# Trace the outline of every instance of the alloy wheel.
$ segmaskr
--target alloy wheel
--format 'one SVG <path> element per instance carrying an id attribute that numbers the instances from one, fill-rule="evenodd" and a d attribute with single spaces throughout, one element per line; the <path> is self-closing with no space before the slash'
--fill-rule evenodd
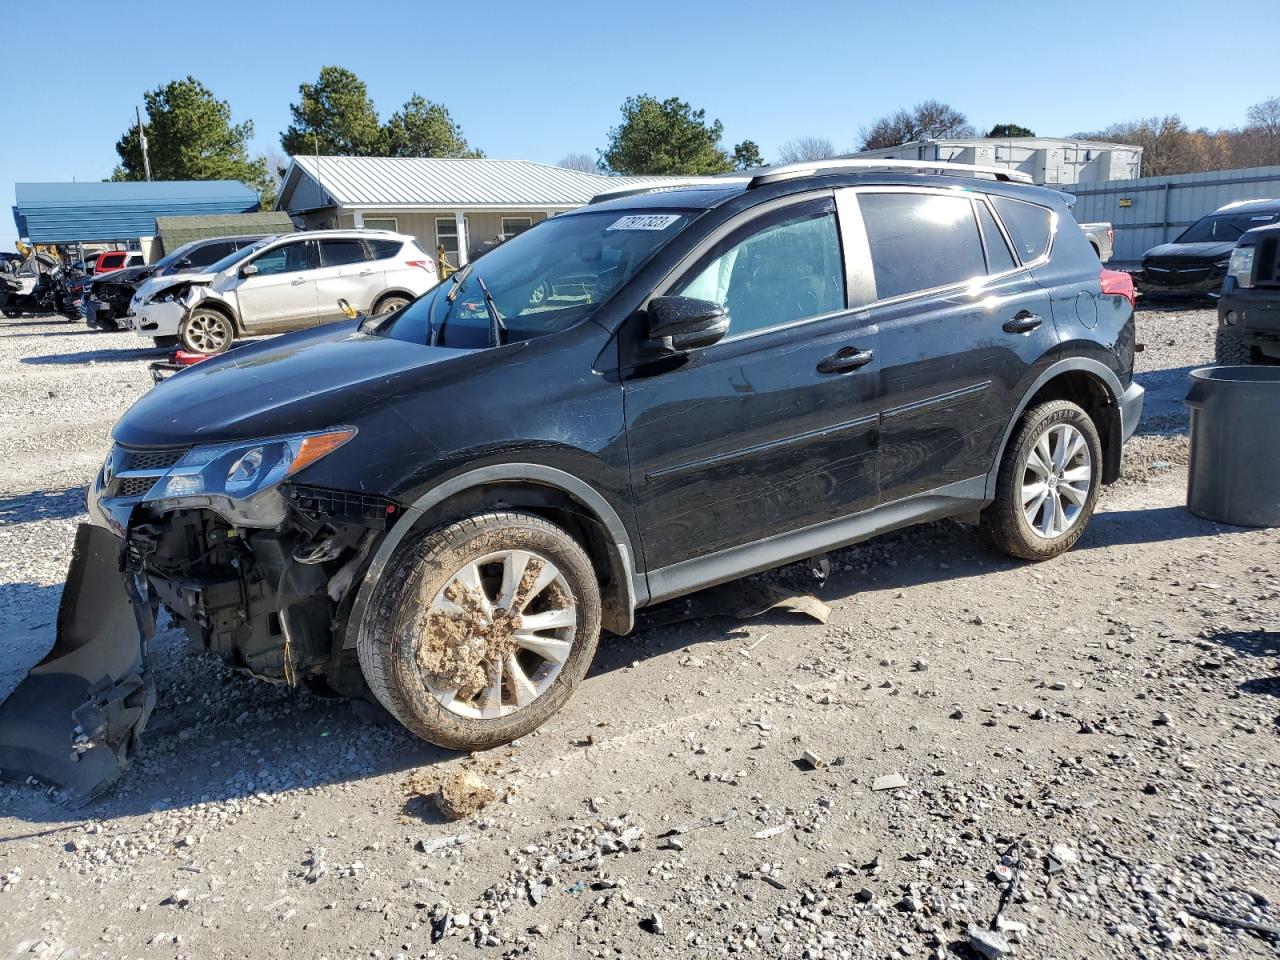
<path id="1" fill-rule="evenodd" d="M 552 686 L 570 655 L 577 627 L 576 599 L 562 571 L 550 559 L 527 550 L 496 551 L 466 564 L 453 575 L 436 594 L 416 627 L 416 660 L 424 684 L 441 707 L 459 716 L 474 719 L 497 719 L 528 706 Z"/>
<path id="2" fill-rule="evenodd" d="M 185 339 L 188 345 L 200 353 L 216 353 L 225 348 L 229 339 L 226 320 L 220 316 L 208 313 L 196 313 L 187 319 L 185 329 Z"/>
<path id="3" fill-rule="evenodd" d="M 1059 423 L 1050 427 L 1038 438 L 1027 459 L 1020 488 L 1020 500 L 1027 524 L 1038 537 L 1048 539 L 1059 538 L 1077 523 L 1087 503 L 1093 481 L 1093 465 L 1088 443 L 1080 430 L 1068 423 Z"/>

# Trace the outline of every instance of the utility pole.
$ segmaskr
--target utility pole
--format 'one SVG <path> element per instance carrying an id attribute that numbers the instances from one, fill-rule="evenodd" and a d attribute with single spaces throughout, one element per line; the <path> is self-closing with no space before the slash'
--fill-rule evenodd
<path id="1" fill-rule="evenodd" d="M 152 180 L 148 151 L 148 143 L 140 114 L 140 108 L 135 106 L 142 155 L 144 166 L 145 178 L 148 182 Z"/>

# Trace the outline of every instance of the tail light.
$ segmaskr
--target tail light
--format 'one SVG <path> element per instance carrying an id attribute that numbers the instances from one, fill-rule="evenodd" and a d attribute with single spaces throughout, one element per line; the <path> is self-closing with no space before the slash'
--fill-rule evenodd
<path id="1" fill-rule="evenodd" d="M 432 260 L 426 259 L 419 259 L 417 260 L 409 260 L 405 261 L 406 265 L 411 267 L 420 268 L 430 273 L 435 273 L 435 266 Z"/>
<path id="2" fill-rule="evenodd" d="M 1108 245 L 1114 248 L 1114 229 L 1110 227 L 1107 230 Z"/>
<path id="3" fill-rule="evenodd" d="M 1128 300 L 1131 306 L 1136 308 L 1136 299 L 1133 281 L 1130 274 L 1120 271 L 1103 268 L 1100 273 L 1101 294 L 1106 295 L 1121 296 Z"/>

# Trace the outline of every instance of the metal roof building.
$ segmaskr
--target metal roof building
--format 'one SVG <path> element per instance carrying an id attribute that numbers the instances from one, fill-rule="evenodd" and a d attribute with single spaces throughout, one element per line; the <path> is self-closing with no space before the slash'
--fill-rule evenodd
<path id="1" fill-rule="evenodd" d="M 394 230 L 415 236 L 429 251 L 443 251 L 450 263 L 458 267 L 499 240 L 518 234 L 544 218 L 585 205 L 593 196 L 611 187 L 665 179 L 608 177 L 524 160 L 375 157 L 294 156 L 285 172 L 276 204 L 308 228 L 335 227 L 363 227 Z"/>
<path id="2" fill-rule="evenodd" d="M 258 192 L 240 181 L 153 181 L 134 182 L 16 183 L 13 213 L 19 237 L 36 244 L 66 244 L 80 242 L 132 242 L 156 236 L 156 216 L 243 213 L 257 211 L 259 204 Z"/>
<path id="3" fill-rule="evenodd" d="M 187 243 L 195 240 L 222 237 L 280 234 L 293 232 L 295 226 L 288 214 L 282 211 L 266 211 L 252 213 L 191 216 L 159 216 L 155 218 L 157 234 L 168 253 Z"/>

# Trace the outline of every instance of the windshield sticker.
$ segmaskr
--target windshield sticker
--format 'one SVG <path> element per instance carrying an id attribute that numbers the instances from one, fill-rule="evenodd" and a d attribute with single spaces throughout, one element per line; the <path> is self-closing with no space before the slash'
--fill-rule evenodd
<path id="1" fill-rule="evenodd" d="M 680 219 L 680 215 L 669 215 L 632 215 L 621 217 L 606 229 L 609 231 L 624 230 L 662 231 Z"/>

